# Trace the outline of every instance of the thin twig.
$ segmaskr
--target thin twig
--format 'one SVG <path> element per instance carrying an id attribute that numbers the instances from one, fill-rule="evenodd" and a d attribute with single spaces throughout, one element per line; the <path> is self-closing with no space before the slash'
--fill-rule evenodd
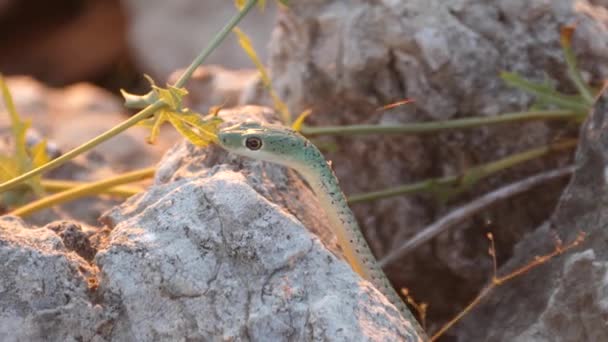
<path id="1" fill-rule="evenodd" d="M 516 112 L 503 114 L 490 117 L 469 117 L 449 120 L 390 125 L 382 124 L 368 124 L 337 126 L 302 126 L 301 133 L 306 136 L 332 135 L 341 136 L 346 136 L 376 134 L 423 134 L 434 133 L 447 130 L 466 129 L 495 124 L 501 124 L 525 121 L 546 120 L 571 120 L 580 117 L 582 113 L 572 110 L 542 110 L 538 111 Z"/>
<path id="2" fill-rule="evenodd" d="M 27 216 L 38 210 L 49 208 L 66 202 L 89 195 L 94 195 L 116 186 L 134 182 L 153 177 L 155 172 L 155 167 L 150 167 L 126 173 L 110 178 L 90 183 L 48 196 L 27 204 L 12 211 L 8 214 L 23 217 Z"/>
<path id="3" fill-rule="evenodd" d="M 54 193 L 66 191 L 74 188 L 89 184 L 86 182 L 67 180 L 46 179 L 42 179 L 41 184 L 43 188 L 46 192 L 50 192 Z M 127 198 L 144 191 L 143 187 L 135 186 L 130 186 L 125 185 L 121 186 L 116 186 L 103 191 L 98 194 L 103 194 L 120 197 Z"/>
<path id="4" fill-rule="evenodd" d="M 433 192 L 442 187 L 453 186 L 467 186 L 462 189 L 468 189 L 476 183 L 481 180 L 496 173 L 534 159 L 540 158 L 554 152 L 575 147 L 577 144 L 577 139 L 565 139 L 560 141 L 552 143 L 548 145 L 535 148 L 522 152 L 510 155 L 501 159 L 488 163 L 479 165 L 466 170 L 463 174 L 457 175 L 446 176 L 439 178 L 433 178 L 409 184 L 395 186 L 385 189 L 348 196 L 348 203 L 353 204 L 366 201 L 376 200 L 409 194 L 428 192 Z"/>
<path id="5" fill-rule="evenodd" d="M 499 277 L 495 267 L 493 276 L 490 283 L 482 289 L 480 293 L 456 316 L 440 328 L 437 332 L 433 334 L 429 341 L 434 342 L 455 324 L 458 322 L 476 306 L 477 306 L 482 299 L 488 295 L 491 291 L 507 282 L 528 272 L 544 264 L 555 257 L 571 250 L 582 244 L 585 240 L 586 236 L 585 232 L 580 232 L 573 241 L 566 245 L 562 245 L 561 241 L 558 241 L 553 251 L 547 254 L 540 256 L 535 256 L 534 259 L 505 276 Z M 496 265 L 496 252 L 492 235 L 490 232 L 488 235 L 491 243 L 490 252 L 494 265 Z"/>
<path id="6" fill-rule="evenodd" d="M 450 212 L 432 224 L 426 227 L 419 233 L 411 239 L 392 251 L 380 260 L 380 265 L 384 267 L 406 255 L 421 245 L 427 242 L 438 235 L 482 210 L 483 209 L 497 202 L 520 193 L 527 191 L 536 186 L 552 180 L 570 175 L 574 170 L 575 167 L 571 165 L 566 167 L 538 174 L 500 188 L 482 196 Z"/>

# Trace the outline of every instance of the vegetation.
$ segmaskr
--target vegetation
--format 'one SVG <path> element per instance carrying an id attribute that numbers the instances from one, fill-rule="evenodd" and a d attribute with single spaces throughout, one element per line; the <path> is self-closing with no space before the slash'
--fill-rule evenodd
<path id="1" fill-rule="evenodd" d="M 42 174 L 59 166 L 135 125 L 143 125 L 150 128 L 149 143 L 156 142 L 162 123 L 169 123 L 185 138 L 194 145 L 204 147 L 216 141 L 216 132 L 221 122 L 216 111 L 203 116 L 184 107 L 182 100 L 188 93 L 184 86 L 194 72 L 231 31 L 235 33 L 242 47 L 259 71 L 262 81 L 283 121 L 306 136 L 334 135 L 351 136 L 373 134 L 426 134 L 459 129 L 468 129 L 489 125 L 537 120 L 559 120 L 580 123 L 588 114 L 601 90 L 593 88 L 586 84 L 577 67 L 577 62 L 571 47 L 572 27 L 565 27 L 561 33 L 561 42 L 570 78 L 578 94 L 566 94 L 559 92 L 551 81 L 535 82 L 516 74 L 504 72 L 501 76 L 506 83 L 534 95 L 537 101 L 529 111 L 502 114 L 494 117 L 472 117 L 452 120 L 398 125 L 360 125 L 313 127 L 304 125 L 305 118 L 310 114 L 309 110 L 303 112 L 294 121 L 287 106 L 272 88 L 271 79 L 244 32 L 236 27 L 241 20 L 257 3 L 263 8 L 265 1 L 249 0 L 238 0 L 234 1 L 239 11 L 201 52 L 174 84 L 160 87 L 149 77 L 151 91 L 144 95 L 129 94 L 123 91 L 126 106 L 141 110 L 117 126 L 55 159 L 50 159 L 46 152 L 46 144 L 44 140 L 30 147 L 26 140 L 26 133 L 30 123 L 20 119 L 4 81 L 0 77 L 0 87 L 12 124 L 14 150 L 12 155 L 0 156 L 0 209 L 9 210 L 15 215 L 26 216 L 36 211 L 84 196 L 103 194 L 127 197 L 141 190 L 137 187 L 123 185 L 154 176 L 154 167 L 133 171 L 107 179 L 89 183 L 47 180 L 42 178 Z M 576 146 L 576 140 L 568 139 L 508 156 L 502 159 L 473 167 L 462 174 L 435 179 L 430 179 L 364 194 L 352 195 L 349 200 L 353 203 L 422 192 L 431 193 L 444 200 L 469 190 L 482 179 L 525 162 Z M 463 313 L 467 312 L 494 287 L 545 262 L 553 256 L 560 254 L 581 243 L 581 238 L 564 247 L 560 244 L 553 253 L 536 260 L 509 276 L 499 277 L 495 273 L 490 286 L 484 290 Z M 422 312 L 427 309 L 425 305 L 414 305 Z M 493 244 L 490 253 L 494 259 L 495 255 Z M 47 192 L 57 192 L 52 195 L 44 197 Z M 32 197 L 42 197 L 36 201 L 31 201 Z M 287 1 L 278 1 L 285 6 Z M 401 101 L 397 106 L 409 101 Z M 410 303 L 416 304 L 410 297 Z"/>

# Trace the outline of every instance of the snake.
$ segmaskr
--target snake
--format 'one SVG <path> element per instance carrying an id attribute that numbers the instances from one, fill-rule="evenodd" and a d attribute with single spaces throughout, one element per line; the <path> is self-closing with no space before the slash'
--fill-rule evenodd
<path id="1" fill-rule="evenodd" d="M 293 169 L 303 177 L 313 191 L 321 206 L 325 211 L 332 231 L 336 236 L 345 258 L 355 272 L 368 281 L 386 297 L 399 311 L 404 319 L 410 323 L 413 329 L 411 341 L 423 341 L 427 340 L 425 332 L 393 287 L 375 258 L 360 229 L 356 219 L 348 204 L 331 165 L 316 146 L 295 130 L 281 126 L 250 121 L 246 121 L 218 130 L 218 144 L 227 151 L 237 155 L 281 165 Z"/>

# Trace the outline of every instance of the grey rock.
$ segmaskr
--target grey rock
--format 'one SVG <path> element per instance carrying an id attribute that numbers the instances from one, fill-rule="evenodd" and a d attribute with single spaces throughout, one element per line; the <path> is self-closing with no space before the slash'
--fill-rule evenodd
<path id="1" fill-rule="evenodd" d="M 585 240 L 577 250 L 556 258 L 499 288 L 463 322 L 462 326 L 454 331 L 460 341 L 550 341 L 571 342 L 608 340 L 608 229 L 608 212 L 605 207 L 608 202 L 608 171 L 608 99 L 605 94 L 581 129 L 581 141 L 576 156 L 577 168 L 571 181 L 561 198 L 558 207 L 549 221 L 527 236 L 516 247 L 513 258 L 498 272 L 504 274 L 531 261 L 538 255 L 546 254 L 554 249 L 552 235 L 556 235 L 566 244 L 574 240 L 580 231 L 586 234 Z"/>
<path id="2" fill-rule="evenodd" d="M 558 342 L 581 341 L 603 341 L 608 340 L 608 322 L 606 318 L 608 311 L 608 262 L 597 260 L 594 251 L 590 249 L 568 257 L 564 264 L 562 274 L 556 286 L 551 289 L 551 294 L 547 303 L 537 322 L 513 339 L 515 341 L 554 341 Z"/>
<path id="3" fill-rule="evenodd" d="M 376 341 L 408 340 L 408 323 L 401 318 L 395 308 L 374 288 L 358 277 L 346 263 L 327 250 L 323 243 L 289 212 L 294 208 L 318 229 L 327 230 L 321 210 L 311 197 L 311 193 L 292 171 L 270 164 L 237 158 L 215 148 L 197 149 L 183 142 L 167 154 L 159 166 L 155 184 L 146 192 L 107 213 L 105 220 L 112 228 L 107 248 L 100 251 L 96 258 L 101 274 L 100 287 L 105 297 L 116 298 L 123 304 L 112 338 L 117 341 L 139 340 L 218 340 L 285 341 L 289 340 Z M 261 120 L 273 113 L 260 107 L 242 107 L 231 111 L 221 111 L 228 123 L 245 117 Z M 278 195 L 278 203 L 291 202 L 285 206 L 268 201 Z"/>
<path id="4" fill-rule="evenodd" d="M 418 341 L 410 335 L 412 327 L 376 289 L 357 275 L 345 262 L 329 250 L 323 241 L 304 226 L 304 222 L 319 233 L 330 247 L 333 243 L 326 221 L 311 192 L 293 172 L 278 166 L 231 156 L 217 148 L 198 149 L 182 141 L 160 163 L 154 186 L 107 213 L 104 219 L 111 230 L 96 230 L 71 221 L 56 222 L 41 228 L 30 228 L 17 218 L 6 216 L 0 218 L 0 338 L 4 341 L 163 341 L 167 340 L 320 341 Z M 228 123 L 245 119 L 273 120 L 273 111 L 258 107 L 243 107 L 221 113 Z"/>
<path id="5" fill-rule="evenodd" d="M 528 109 L 534 100 L 530 95 L 505 85 L 499 78 L 500 71 L 511 71 L 539 81 L 548 76 L 564 91 L 573 92 L 559 43 L 559 26 L 576 23 L 573 46 L 581 68 L 589 81 L 598 84 L 608 75 L 607 9 L 599 2 L 560 0 L 513 0 L 495 1 L 473 0 L 394 0 L 372 1 L 315 0 L 291 2 L 289 10 L 279 12 L 278 25 L 273 33 L 270 62 L 274 86 L 295 114 L 312 107 L 313 113 L 306 122 L 312 125 L 381 124 L 421 122 L 475 116 L 490 116 Z M 472 167 L 552 142 L 555 138 L 577 134 L 571 127 L 561 123 L 530 122 L 419 136 L 362 136 L 354 138 L 324 138 L 323 142 L 337 145 L 336 151 L 327 154 L 347 195 L 388 188 L 429 178 L 460 174 Z M 440 236 L 387 270 L 395 284 L 409 287 L 418 299 L 430 303 L 430 324 L 448 319 L 480 289 L 492 267 L 486 255 L 485 226 L 488 221 L 501 250 L 510 253 L 513 245 L 550 216 L 566 183 L 557 181 L 489 208 L 482 217 L 475 217 L 454 230 Z M 566 165 L 572 154 L 560 153 L 500 173 L 476 185 L 474 190 L 446 203 L 428 195 L 401 197 L 354 205 L 354 210 L 376 255 L 380 257 L 453 208 L 501 186 L 545 170 Z M 379 113 L 377 108 L 405 98 L 415 99 L 415 103 Z M 450 287 L 439 289 L 437 283 L 451 283 Z"/>
<path id="6" fill-rule="evenodd" d="M 96 269 L 75 253 L 66 248 L 61 238 L 50 229 L 29 227 L 18 218 L 3 215 L 0 219 L 0 308 L 0 340 L 9 342 L 14 341 L 106 341 L 107 329 L 114 318 L 114 310 L 95 303 L 94 290 L 88 286 L 96 277 Z"/>

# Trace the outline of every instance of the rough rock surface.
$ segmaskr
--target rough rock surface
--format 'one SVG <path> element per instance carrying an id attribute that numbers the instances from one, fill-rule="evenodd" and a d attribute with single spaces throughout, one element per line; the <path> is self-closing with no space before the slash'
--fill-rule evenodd
<path id="1" fill-rule="evenodd" d="M 559 44 L 560 25 L 576 23 L 574 46 L 581 67 L 589 81 L 596 82 L 608 76 L 608 11 L 598 2 L 562 0 L 507 0 L 499 1 L 465 0 L 358 1 L 317 0 L 292 2 L 287 11 L 281 11 L 273 37 L 270 63 L 275 88 L 295 113 L 311 107 L 314 112 L 308 121 L 311 125 L 364 123 L 369 124 L 409 123 L 473 116 L 490 116 L 530 108 L 532 96 L 506 86 L 497 76 L 506 69 L 541 81 L 546 75 L 553 79 L 561 90 L 572 91 Z M 376 190 L 430 178 L 459 174 L 471 167 L 552 142 L 555 138 L 575 134 L 566 124 L 533 122 L 422 136 L 374 136 L 333 139 L 338 151 L 328 154 L 347 194 Z M 485 228 L 488 221 L 501 250 L 508 256 L 514 243 L 549 217 L 565 184 L 560 180 L 496 205 L 460 226 L 469 230 L 451 230 L 388 270 L 394 282 L 411 288 L 418 299 L 430 302 L 430 318 L 446 318 L 454 314 L 453 304 L 473 297 L 492 269 L 486 253 Z M 456 205 L 503 185 L 531 174 L 566 163 L 570 157 L 566 152 L 556 157 L 541 159 L 502 173 L 476 186 L 474 191 L 444 205 L 430 196 L 402 197 L 356 205 L 354 209 L 377 255 L 381 256 Z M 381 112 L 376 111 L 380 106 L 411 97 L 416 103 Z M 439 282 L 454 285 L 441 289 L 435 285 Z"/>
<path id="2" fill-rule="evenodd" d="M 608 201 L 608 99 L 605 94 L 581 130 L 581 143 L 576 155 L 578 168 L 561 198 L 557 209 L 549 222 L 543 225 L 517 245 L 514 256 L 500 272 L 504 274 L 518 266 L 524 265 L 538 255 L 545 254 L 553 249 L 551 234 L 557 234 L 565 244 L 573 240 L 580 231 L 587 233 L 584 244 L 573 252 L 552 260 L 547 264 L 515 280 L 497 291 L 465 320 L 464 326 L 454 331 L 460 341 L 518 341 L 543 342 L 556 341 L 561 342 L 608 341 L 608 229 L 608 211 L 605 206 Z"/>
<path id="3" fill-rule="evenodd" d="M 0 340 L 8 342 L 19 341 L 104 341 L 103 336 L 107 335 L 112 321 L 117 314 L 114 307 L 96 304 L 94 290 L 90 285 L 95 283 L 96 269 L 76 253 L 71 251 L 54 231 L 47 228 L 31 228 L 15 217 L 5 216 L 0 219 Z"/>
<path id="4" fill-rule="evenodd" d="M 372 286 L 358 277 L 346 263 L 326 248 L 324 243 L 304 225 L 311 227 L 331 246 L 333 240 L 328 232 L 325 220 L 311 192 L 293 172 L 281 167 L 231 156 L 218 148 L 198 149 L 182 142 L 169 152 L 161 163 L 153 186 L 107 213 L 104 219 L 110 227 L 95 234 L 73 222 L 57 222 L 42 228 L 30 229 L 19 220 L 10 216 L 0 217 L 0 338 L 4 341 L 32 340 L 65 341 L 120 341 L 213 340 L 274 341 L 306 340 L 311 341 L 410 341 L 408 323 L 401 318 L 397 310 Z M 233 111 L 223 111 L 222 116 L 229 122 L 251 118 L 267 121 L 274 116 L 271 111 L 258 107 L 242 107 Z"/>

